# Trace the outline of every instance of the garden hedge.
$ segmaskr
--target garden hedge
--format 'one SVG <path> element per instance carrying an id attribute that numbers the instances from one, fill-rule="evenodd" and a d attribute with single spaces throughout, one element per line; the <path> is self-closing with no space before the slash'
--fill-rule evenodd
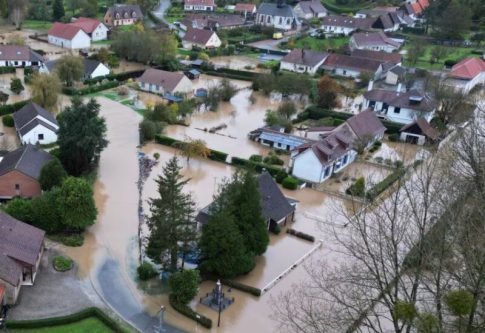
<path id="1" fill-rule="evenodd" d="M 25 100 L 16 103 L 0 106 L 0 116 L 2 116 L 13 113 L 18 110 L 20 109 L 30 102 L 30 100 Z"/>
<path id="2" fill-rule="evenodd" d="M 221 281 L 222 284 L 241 291 L 244 292 L 251 294 L 255 296 L 261 296 L 261 289 L 246 285 L 235 281 L 223 279 Z"/>
<path id="3" fill-rule="evenodd" d="M 211 329 L 212 325 L 212 321 L 210 318 L 206 317 L 203 315 L 198 313 L 193 310 L 188 306 L 184 304 L 180 303 L 176 301 L 174 296 L 170 294 L 169 299 L 170 305 L 178 312 L 187 317 L 199 323 L 203 326 L 209 329 Z"/>
<path id="4" fill-rule="evenodd" d="M 92 85 L 88 87 L 84 88 L 78 89 L 71 87 L 63 87 L 62 92 L 67 95 L 72 96 L 76 95 L 80 96 L 98 92 L 116 87 L 120 85 L 119 81 L 114 80 L 103 84 L 97 85 Z"/>
<path id="5" fill-rule="evenodd" d="M 15 67 L 8 66 L 6 67 L 0 67 L 0 74 L 2 74 L 15 73 L 16 69 Z"/>
<path id="6" fill-rule="evenodd" d="M 311 235 L 301 232 L 291 228 L 288 228 L 286 232 L 289 234 L 293 235 L 304 240 L 311 241 L 309 242 L 313 242 L 315 241 L 315 237 Z"/>
<path id="7" fill-rule="evenodd" d="M 160 144 L 172 147 L 176 144 L 182 143 L 184 142 L 173 138 L 162 135 L 156 135 L 155 137 L 155 141 Z M 212 160 L 225 163 L 227 158 L 228 154 L 215 150 L 209 149 L 210 151 L 208 158 Z"/>
<path id="8" fill-rule="evenodd" d="M 13 329 L 29 329 L 46 328 L 60 325 L 64 325 L 77 322 L 91 317 L 95 317 L 101 321 L 107 326 L 115 332 L 125 332 L 125 330 L 113 319 L 107 315 L 101 310 L 95 307 L 91 307 L 85 309 L 81 311 L 70 315 L 36 320 L 8 321 L 8 328 Z"/>
<path id="9" fill-rule="evenodd" d="M 290 176 L 287 176 L 287 177 L 283 179 L 282 184 L 283 187 L 290 190 L 296 190 L 298 187 L 299 182 L 297 179 Z"/>
<path id="10" fill-rule="evenodd" d="M 256 78 L 261 74 L 258 73 L 238 70 L 226 68 L 220 68 L 216 69 L 212 68 L 202 68 L 202 71 L 206 74 L 223 77 L 239 80 L 253 81 Z"/>
<path id="11" fill-rule="evenodd" d="M 403 177 L 406 172 L 407 171 L 403 168 L 398 168 L 396 170 L 381 181 L 375 185 L 368 191 L 367 190 L 366 196 L 368 200 L 372 200 L 374 199 L 380 194 L 395 183 L 398 180 L 402 177 Z"/>
<path id="12" fill-rule="evenodd" d="M 232 157 L 231 162 L 232 165 L 246 167 L 254 169 L 255 171 L 259 173 L 263 172 L 263 170 L 265 170 L 269 172 L 271 176 L 276 177 L 276 175 L 283 169 L 278 167 L 270 165 L 263 163 L 259 163 L 255 162 L 245 159 L 237 157 Z"/>
<path id="13" fill-rule="evenodd" d="M 144 70 L 134 70 L 136 71 L 131 71 L 115 74 L 111 74 L 104 77 L 98 77 L 93 79 L 89 79 L 84 81 L 84 84 L 88 85 L 92 85 L 107 79 L 108 80 L 126 81 L 131 78 L 131 79 L 140 77 L 144 72 Z"/>

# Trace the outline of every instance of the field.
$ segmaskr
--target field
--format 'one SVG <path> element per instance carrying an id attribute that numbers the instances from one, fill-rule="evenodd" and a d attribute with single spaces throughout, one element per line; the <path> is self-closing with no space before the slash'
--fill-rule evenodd
<path id="1" fill-rule="evenodd" d="M 322 0 L 323 5 L 329 10 L 338 14 L 347 13 L 354 13 L 362 9 L 365 9 L 370 7 L 374 4 L 373 3 L 372 1 L 364 1 L 352 4 L 352 3 L 347 4 L 343 5 L 337 4 L 337 0 Z M 351 2 L 353 1 L 348 1 Z"/>
<path id="2" fill-rule="evenodd" d="M 347 37 L 332 38 L 320 39 L 308 36 L 303 38 L 295 40 L 293 45 L 293 41 L 289 41 L 286 45 L 282 44 L 281 47 L 284 48 L 302 48 L 309 49 L 317 51 L 325 51 L 329 49 L 336 49 L 348 44 L 349 38 Z"/>
<path id="3" fill-rule="evenodd" d="M 62 333 L 66 332 L 73 333 L 83 333 L 87 332 L 92 333 L 109 333 L 113 331 L 100 320 L 94 317 L 90 317 L 71 324 L 53 326 L 41 328 L 25 329 L 10 329 L 7 331 L 14 333 L 34 333 L 32 332 L 41 333 Z"/>
<path id="4" fill-rule="evenodd" d="M 22 27 L 25 29 L 40 30 L 49 30 L 53 24 L 53 23 L 48 21 L 32 20 L 26 20 L 22 23 Z"/>
<path id="5" fill-rule="evenodd" d="M 430 63 L 432 49 L 436 46 L 432 45 L 426 45 L 426 49 L 424 55 L 418 59 L 416 65 L 412 65 L 407 61 L 406 56 L 404 56 L 405 62 L 403 63 L 407 66 L 414 66 L 419 68 L 428 69 L 432 69 L 439 70 L 443 68 L 445 60 L 452 60 L 459 61 L 467 57 L 478 57 L 472 53 L 473 48 L 458 47 L 446 47 L 448 50 L 448 55 L 446 56 L 438 62 L 434 64 Z M 408 43 L 404 48 L 405 51 L 410 47 Z"/>

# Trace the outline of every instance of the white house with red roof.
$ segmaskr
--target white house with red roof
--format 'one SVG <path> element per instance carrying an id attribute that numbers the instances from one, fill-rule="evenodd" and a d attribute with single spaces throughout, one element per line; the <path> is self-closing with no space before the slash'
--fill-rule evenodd
<path id="1" fill-rule="evenodd" d="M 446 81 L 447 85 L 449 85 L 453 87 L 457 90 L 467 93 L 476 86 L 480 84 L 485 84 L 485 61 L 480 58 L 466 58 L 453 66 L 450 72 Z"/>
<path id="2" fill-rule="evenodd" d="M 184 49 L 191 50 L 194 46 L 200 48 L 205 49 L 212 48 L 216 48 L 220 47 L 222 43 L 219 37 L 214 31 L 203 29 L 189 28 L 188 30 L 182 39 L 182 44 Z"/>
<path id="3" fill-rule="evenodd" d="M 213 0 L 185 0 L 184 5 L 184 10 L 187 11 L 215 11 L 216 7 L 215 1 Z"/>
<path id="4" fill-rule="evenodd" d="M 80 49 L 89 48 L 91 45 L 91 39 L 88 34 L 83 31 L 80 27 L 68 24 L 60 23 L 56 22 L 51 28 L 48 32 L 48 43 L 59 46 L 63 48 L 72 49 Z"/>
<path id="5" fill-rule="evenodd" d="M 99 20 L 91 18 L 81 17 L 75 21 L 69 24 L 72 26 L 78 27 L 82 29 L 89 36 L 93 42 L 95 41 L 106 40 L 108 37 L 108 28 L 102 23 Z"/>

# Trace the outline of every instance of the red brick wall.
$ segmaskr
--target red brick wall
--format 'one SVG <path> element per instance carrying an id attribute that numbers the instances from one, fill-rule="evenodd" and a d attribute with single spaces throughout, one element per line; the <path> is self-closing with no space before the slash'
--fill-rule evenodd
<path id="1" fill-rule="evenodd" d="M 12 197 L 16 196 L 27 197 L 35 197 L 41 195 L 41 189 L 40 184 L 37 180 L 30 177 L 20 172 L 14 170 L 0 176 L 0 197 Z M 19 192 L 15 190 L 15 184 L 19 184 L 20 186 Z"/>

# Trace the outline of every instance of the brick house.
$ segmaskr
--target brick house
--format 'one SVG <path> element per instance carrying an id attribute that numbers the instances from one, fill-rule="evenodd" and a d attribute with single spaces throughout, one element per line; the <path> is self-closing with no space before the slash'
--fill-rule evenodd
<path id="1" fill-rule="evenodd" d="M 104 17 L 104 24 L 109 27 L 113 27 L 127 25 L 132 25 L 138 22 L 143 20 L 143 15 L 139 6 L 137 5 L 116 4 L 115 6 L 109 7 Z"/>
<path id="2" fill-rule="evenodd" d="M 53 158 L 50 154 L 30 144 L 28 144 L 16 150 L 8 153 L 7 153 L 0 162 L 0 199 L 11 199 L 15 197 L 31 198 L 39 196 L 42 192 L 39 180 L 42 167 Z"/>
<path id="3" fill-rule="evenodd" d="M 0 302 L 3 294 L 3 300 L 4 304 L 15 304 L 19 295 L 21 287 L 25 285 L 33 285 L 37 274 L 44 248 L 43 246 L 45 233 L 44 231 L 15 219 L 4 212 L 0 212 Z"/>

